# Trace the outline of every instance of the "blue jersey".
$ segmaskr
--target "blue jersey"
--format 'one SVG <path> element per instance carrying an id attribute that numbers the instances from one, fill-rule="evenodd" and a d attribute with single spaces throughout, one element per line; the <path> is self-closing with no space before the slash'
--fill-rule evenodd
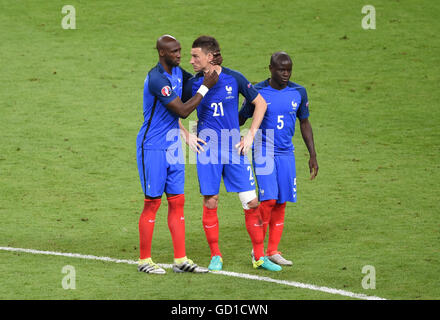
<path id="1" fill-rule="evenodd" d="M 173 67 L 172 74 L 168 74 L 159 62 L 156 66 L 149 71 L 144 82 L 143 99 L 143 111 L 144 121 L 137 137 L 137 145 L 143 149 L 166 150 L 173 146 L 177 147 L 181 146 L 179 131 L 179 123 L 178 125 L 179 116 L 168 109 L 166 105 L 178 97 L 182 97 L 183 85 L 193 76 L 179 67 Z"/>
<path id="2" fill-rule="evenodd" d="M 262 142 L 262 149 L 267 151 L 266 147 L 273 146 L 274 155 L 292 154 L 294 150 L 292 139 L 294 135 L 296 118 L 301 119 L 309 118 L 309 113 L 307 93 L 305 88 L 295 83 L 289 81 L 287 86 L 281 90 L 276 90 L 269 85 L 269 79 L 265 81 L 258 83 L 255 87 L 267 102 L 267 110 L 260 126 L 261 132 L 261 137 L 256 137 L 254 145 L 260 138 Z M 249 118 L 253 116 L 254 109 L 254 105 L 245 100 L 239 113 L 242 118 Z"/>
<path id="3" fill-rule="evenodd" d="M 222 67 L 218 82 L 209 90 L 197 108 L 198 121 L 197 130 L 198 134 L 202 129 L 210 129 L 215 131 L 220 136 L 221 130 L 231 130 L 235 129 L 239 132 L 238 112 L 239 96 L 240 92 L 248 101 L 252 101 L 257 97 L 258 92 L 246 78 L 240 73 L 225 67 Z M 203 73 L 199 73 L 189 80 L 188 90 L 185 90 L 184 97 L 187 99 L 195 94 L 203 82 Z"/>

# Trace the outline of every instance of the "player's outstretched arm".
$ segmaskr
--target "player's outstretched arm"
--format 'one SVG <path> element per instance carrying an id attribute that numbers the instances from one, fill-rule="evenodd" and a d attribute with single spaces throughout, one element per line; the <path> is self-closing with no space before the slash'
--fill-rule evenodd
<path id="1" fill-rule="evenodd" d="M 190 99 L 184 103 L 182 101 L 179 97 L 176 98 L 166 105 L 167 108 L 172 111 L 180 117 L 185 119 L 195 110 L 200 103 L 204 96 L 208 91 L 211 88 L 217 83 L 218 79 L 218 75 L 215 70 L 212 72 L 205 74 L 203 83 L 200 87 L 196 94 Z"/>
<path id="2" fill-rule="evenodd" d="M 258 130 L 264 117 L 265 113 L 267 109 L 267 104 L 263 97 L 259 93 L 256 98 L 251 103 L 255 105 L 255 109 L 253 115 L 253 119 L 251 125 L 247 134 L 240 143 L 236 146 L 238 153 L 246 154 L 252 145 L 254 137 Z"/>
<path id="3" fill-rule="evenodd" d="M 309 163 L 310 175 L 311 173 L 310 179 L 312 180 L 317 176 L 319 167 L 317 161 L 315 148 L 312 128 L 311 124 L 308 118 L 304 118 L 306 119 L 300 119 L 300 128 L 302 136 L 310 155 Z"/>

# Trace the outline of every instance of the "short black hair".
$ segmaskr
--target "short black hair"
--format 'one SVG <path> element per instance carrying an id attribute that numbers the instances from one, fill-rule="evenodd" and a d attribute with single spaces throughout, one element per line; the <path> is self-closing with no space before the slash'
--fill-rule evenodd
<path id="1" fill-rule="evenodd" d="M 270 61 L 270 65 L 274 65 L 274 64 L 279 62 L 281 60 L 287 60 L 293 63 L 291 58 L 286 52 L 280 51 L 279 52 L 275 52 L 271 57 Z"/>
<path id="2" fill-rule="evenodd" d="M 212 52 L 210 53 L 218 52 L 220 51 L 220 47 L 218 42 L 215 38 L 210 36 L 202 35 L 195 40 L 192 45 L 192 48 L 200 48 L 206 53 Z"/>

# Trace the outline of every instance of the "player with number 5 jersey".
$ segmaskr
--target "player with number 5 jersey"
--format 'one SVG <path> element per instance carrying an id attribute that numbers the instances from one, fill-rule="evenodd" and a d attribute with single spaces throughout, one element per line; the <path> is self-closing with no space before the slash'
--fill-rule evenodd
<path id="1" fill-rule="evenodd" d="M 292 70 L 292 60 L 285 52 L 277 52 L 272 55 L 269 68 L 271 73 L 271 78 L 259 83 L 255 87 L 267 102 L 268 107 L 260 128 L 260 135 L 256 137 L 253 149 L 253 164 L 257 180 L 259 192 L 260 208 L 263 220 L 264 234 L 269 226 L 269 239 L 266 254 L 272 262 L 282 265 L 292 265 L 291 261 L 285 259 L 278 250 L 278 246 L 283 230 L 286 202 L 297 202 L 296 174 L 294 148 L 292 141 L 295 131 L 295 121 L 299 119 L 302 136 L 310 154 L 309 165 L 312 180 L 316 177 L 318 170 L 312 128 L 309 119 L 309 104 L 306 89 L 298 84 L 289 81 Z M 253 105 L 245 100 L 239 114 L 240 125 L 244 124 L 247 118 L 252 118 L 255 114 Z M 266 170 L 268 166 L 272 170 Z"/>

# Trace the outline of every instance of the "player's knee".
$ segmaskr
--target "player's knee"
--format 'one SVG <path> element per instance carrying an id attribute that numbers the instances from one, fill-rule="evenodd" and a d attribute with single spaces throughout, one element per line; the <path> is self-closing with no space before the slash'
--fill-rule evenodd
<path id="1" fill-rule="evenodd" d="M 275 207 L 283 209 L 285 209 L 286 205 L 286 202 L 282 203 L 277 203 L 276 202 Z"/>
<path id="2" fill-rule="evenodd" d="M 213 209 L 217 208 L 218 204 L 218 195 L 214 195 L 216 196 L 205 196 L 204 199 L 204 206 L 208 208 L 209 209 Z"/>
<path id="3" fill-rule="evenodd" d="M 255 190 L 249 190 L 251 191 L 239 192 L 238 195 L 243 207 L 243 209 L 247 210 L 248 209 L 252 209 L 258 207 L 258 201 Z"/>
<path id="4" fill-rule="evenodd" d="M 247 204 L 249 208 L 254 209 L 258 207 L 259 206 L 259 202 L 257 198 L 254 198 L 254 199 L 248 202 Z"/>
<path id="5" fill-rule="evenodd" d="M 151 197 L 147 195 L 145 195 L 145 199 L 150 200 L 154 200 L 161 199 L 162 196 Z"/>

